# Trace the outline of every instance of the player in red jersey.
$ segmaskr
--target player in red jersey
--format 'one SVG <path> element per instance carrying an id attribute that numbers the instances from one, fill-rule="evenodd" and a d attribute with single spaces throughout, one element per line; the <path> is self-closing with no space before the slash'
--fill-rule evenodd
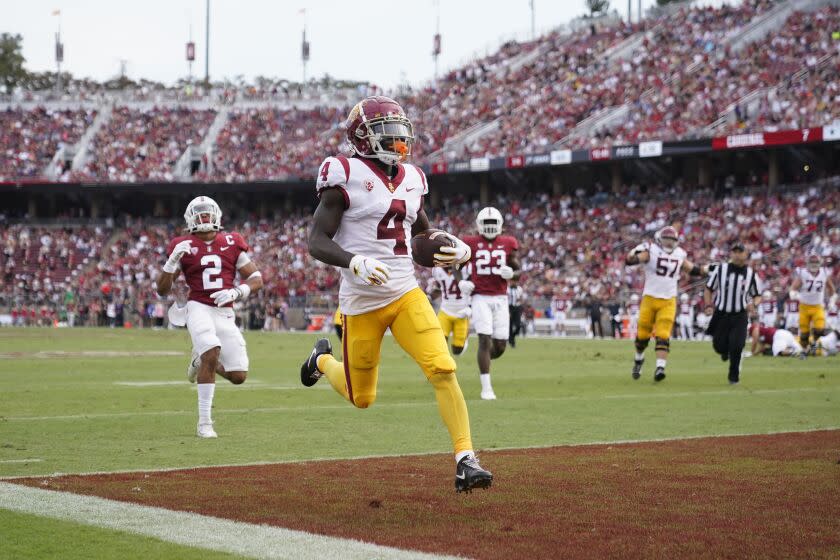
<path id="1" fill-rule="evenodd" d="M 472 249 L 472 269 L 471 280 L 459 282 L 459 287 L 465 295 L 472 294 L 472 321 L 479 338 L 479 346 L 477 356 L 482 388 L 480 397 L 485 400 L 495 400 L 496 396 L 492 387 L 490 373 L 490 362 L 504 354 L 509 334 L 509 314 L 507 294 L 508 281 L 518 274 L 520 267 L 517 252 L 519 245 L 514 237 L 502 234 L 503 216 L 496 208 L 486 207 L 478 213 L 476 222 L 479 235 L 467 236 L 462 240 Z"/>
<path id="2" fill-rule="evenodd" d="M 157 291 L 162 296 L 170 294 L 174 280 L 182 271 L 190 291 L 184 317 L 179 312 L 169 313 L 175 324 L 187 327 L 193 342 L 193 354 L 187 373 L 190 382 L 197 382 L 199 418 L 197 436 L 207 438 L 217 438 L 210 415 L 214 394 L 216 372 L 237 386 L 245 381 L 249 363 L 244 339 L 236 325 L 232 307 L 234 302 L 245 300 L 249 294 L 262 288 L 263 280 L 255 264 L 248 255 L 249 247 L 241 235 L 235 232 L 223 232 L 221 225 L 222 212 L 217 203 L 209 197 L 200 196 L 190 202 L 184 216 L 189 234 L 176 237 L 167 246 L 168 259 L 157 278 Z M 244 281 L 237 286 L 235 280 L 237 272 Z"/>

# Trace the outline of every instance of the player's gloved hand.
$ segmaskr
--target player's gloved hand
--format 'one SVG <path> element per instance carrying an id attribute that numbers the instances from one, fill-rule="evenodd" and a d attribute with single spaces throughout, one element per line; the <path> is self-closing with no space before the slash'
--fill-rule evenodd
<path id="1" fill-rule="evenodd" d="M 513 270 L 510 266 L 504 265 L 499 267 L 499 276 L 506 280 L 513 278 L 514 274 Z"/>
<path id="2" fill-rule="evenodd" d="M 390 279 L 390 267 L 379 260 L 361 255 L 355 255 L 351 260 L 349 266 L 350 271 L 367 285 L 384 285 Z"/>
<path id="3" fill-rule="evenodd" d="M 474 291 L 475 285 L 472 281 L 468 280 L 462 280 L 458 282 L 458 287 L 463 297 L 464 296 L 468 296 Z"/>
<path id="4" fill-rule="evenodd" d="M 467 319 L 471 318 L 472 314 L 472 311 L 470 307 L 466 307 L 462 312 L 463 316 L 462 318 L 467 318 Z"/>
<path id="5" fill-rule="evenodd" d="M 181 258 L 191 249 L 191 240 L 185 240 L 178 243 L 174 248 L 166 263 L 164 264 L 163 268 L 164 272 L 171 273 L 169 274 L 175 273 L 178 269 Z"/>
<path id="6" fill-rule="evenodd" d="M 444 235 L 454 243 L 453 247 L 445 246 L 439 247 L 439 252 L 434 254 L 434 260 L 435 266 L 449 266 L 453 264 L 463 264 L 470 260 L 471 256 L 471 250 L 469 246 L 457 237 L 447 233 Z"/>
<path id="7" fill-rule="evenodd" d="M 799 292 L 795 290 L 791 290 L 789 293 L 789 298 L 792 300 L 798 300 L 800 296 Z"/>
<path id="8" fill-rule="evenodd" d="M 242 284 L 239 286 L 234 288 L 217 291 L 212 293 L 211 297 L 217 307 L 221 307 L 233 302 L 247 298 L 250 293 L 250 287 L 246 284 Z"/>
<path id="9" fill-rule="evenodd" d="M 632 255 L 638 255 L 638 254 L 643 252 L 648 251 L 648 247 L 646 243 L 641 243 L 635 247 L 631 252 Z"/>

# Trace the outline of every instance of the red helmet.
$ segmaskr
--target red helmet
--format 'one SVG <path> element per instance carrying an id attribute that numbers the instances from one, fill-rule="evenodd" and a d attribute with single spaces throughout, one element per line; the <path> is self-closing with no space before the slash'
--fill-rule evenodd
<path id="1" fill-rule="evenodd" d="M 395 165 L 410 156 L 414 140 L 413 127 L 401 106 L 391 98 L 380 96 L 372 96 L 364 99 L 353 107 L 346 122 L 347 136 L 354 152 L 361 157 L 376 158 L 388 165 Z"/>
<path id="2" fill-rule="evenodd" d="M 655 241 L 664 249 L 669 253 L 678 247 L 679 239 L 679 235 L 677 231 L 674 227 L 669 225 L 664 227 L 655 233 Z"/>

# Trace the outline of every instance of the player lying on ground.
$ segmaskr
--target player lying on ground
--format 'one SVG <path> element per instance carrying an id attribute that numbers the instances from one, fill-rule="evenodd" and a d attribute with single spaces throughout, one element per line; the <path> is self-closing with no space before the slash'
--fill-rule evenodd
<path id="1" fill-rule="evenodd" d="M 752 355 L 792 356 L 797 356 L 801 354 L 803 350 L 793 333 L 784 329 L 776 329 L 775 327 L 762 325 L 758 323 L 754 323 L 751 328 L 751 351 Z"/>
<path id="2" fill-rule="evenodd" d="M 334 359 L 328 338 L 320 339 L 301 369 L 301 382 L 311 387 L 324 375 L 335 390 L 356 407 L 367 408 L 375 402 L 382 338 L 389 327 L 395 340 L 417 363 L 434 389 L 440 413 L 454 444 L 456 468 L 455 490 L 462 491 L 491 486 L 492 474 L 481 467 L 473 451 L 467 407 L 455 374 L 456 365 L 428 298 L 417 284 L 411 250 L 405 240 L 430 228 L 428 217 L 423 209 L 424 197 L 428 190 L 425 176 L 420 168 L 402 163 L 410 154 L 414 138 L 412 126 L 401 107 L 388 97 L 367 97 L 353 108 L 347 122 L 347 135 L 354 152 L 352 157 L 329 157 L 322 163 L 315 187 L 320 199 L 310 232 L 309 251 L 314 258 L 340 268 L 341 280 L 339 293 L 343 332 L 343 363 Z M 453 236 L 448 236 L 453 246 L 441 248 L 434 260 L 438 266 L 449 266 L 467 262 L 470 257 L 469 247 Z"/>
<path id="3" fill-rule="evenodd" d="M 665 369 L 670 346 L 670 338 L 675 320 L 677 289 L 681 271 L 693 276 L 702 276 L 704 272 L 702 268 L 688 260 L 685 250 L 679 247 L 679 234 L 673 226 L 667 226 L 656 232 L 653 243 L 645 242 L 638 245 L 627 255 L 625 263 L 629 266 L 644 264 L 645 281 L 640 308 L 635 346 L 636 351 L 632 373 L 633 379 L 639 379 L 644 359 L 644 354 L 652 334 L 655 338 L 656 364 L 654 380 L 658 382 L 666 378 Z"/>
<path id="4" fill-rule="evenodd" d="M 235 323 L 233 304 L 237 301 L 243 301 L 252 293 L 262 288 L 263 281 L 260 273 L 248 254 L 249 247 L 241 235 L 235 232 L 223 232 L 221 225 L 222 211 L 213 199 L 201 195 L 190 202 L 184 216 L 189 235 L 175 237 L 169 244 L 167 250 L 169 257 L 156 279 L 158 295 L 165 296 L 170 293 L 175 279 L 182 271 L 189 290 L 188 302 L 183 312 L 185 316 L 179 321 L 179 312 L 174 312 L 175 323 L 188 329 L 193 345 L 192 356 L 187 372 L 188 380 L 193 383 L 197 381 L 199 417 L 197 435 L 204 438 L 216 438 L 211 413 L 217 373 L 236 385 L 245 382 L 249 365 L 245 341 Z M 237 273 L 244 281 L 237 286 L 234 281 Z"/>

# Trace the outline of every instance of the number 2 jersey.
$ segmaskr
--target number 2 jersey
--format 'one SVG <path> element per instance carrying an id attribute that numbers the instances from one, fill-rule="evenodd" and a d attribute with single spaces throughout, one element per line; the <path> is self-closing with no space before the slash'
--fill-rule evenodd
<path id="1" fill-rule="evenodd" d="M 233 288 L 237 270 L 252 261 L 247 253 L 249 248 L 243 237 L 238 232 L 217 232 L 213 241 L 207 242 L 192 234 L 174 238 L 167 246 L 166 254 L 170 255 L 178 243 L 187 240 L 191 241 L 191 250 L 184 254 L 180 262 L 180 266 L 189 289 L 188 299 L 197 302 L 216 307 L 210 295 L 219 290 Z M 230 303 L 227 307 L 234 305 Z"/>
<path id="2" fill-rule="evenodd" d="M 472 250 L 472 272 L 471 281 L 475 284 L 474 295 L 507 295 L 508 281 L 499 276 L 499 267 L 507 265 L 508 256 L 519 247 L 518 241 L 513 236 L 501 235 L 491 240 L 479 235 L 472 235 L 461 238 Z"/>
<path id="3" fill-rule="evenodd" d="M 415 276 L 410 244 L 412 226 L 423 206 L 423 196 L 429 192 L 423 171 L 411 164 L 398 164 L 396 175 L 391 179 L 372 161 L 358 157 L 339 156 L 326 158 L 319 169 L 316 185 L 317 196 L 329 189 L 339 189 L 343 195 L 345 210 L 333 240 L 343 249 L 353 254 L 374 258 L 388 265 L 391 272 L 389 281 L 381 286 L 369 286 L 345 267 L 340 269 L 341 277 L 339 299 L 341 311 L 348 315 L 356 315 L 382 308 L 418 286 Z"/>
<path id="4" fill-rule="evenodd" d="M 669 253 L 656 243 L 648 243 L 646 249 L 649 253 L 649 260 L 644 265 L 645 280 L 643 294 L 654 298 L 665 299 L 676 298 L 679 280 L 683 264 L 687 258 L 687 254 L 682 248 L 678 247 Z"/>

